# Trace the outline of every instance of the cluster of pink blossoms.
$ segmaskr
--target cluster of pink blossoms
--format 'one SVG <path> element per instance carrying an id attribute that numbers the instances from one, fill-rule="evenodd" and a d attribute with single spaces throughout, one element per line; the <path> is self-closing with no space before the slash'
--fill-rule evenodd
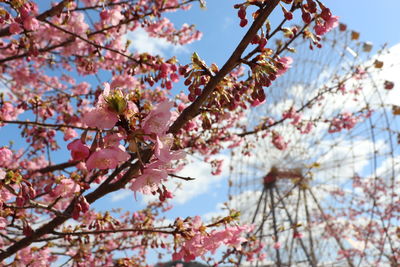
<path id="1" fill-rule="evenodd" d="M 288 142 L 285 141 L 282 135 L 281 135 L 276 132 L 272 132 L 272 143 L 277 149 L 282 150 L 286 150 L 286 149 L 288 146 Z"/>
<path id="2" fill-rule="evenodd" d="M 357 123 L 359 119 L 357 117 L 350 113 L 344 113 L 339 116 L 340 117 L 335 118 L 332 120 L 328 130 L 329 133 L 331 133 L 339 132 L 343 129 L 351 130 Z"/>
<path id="3" fill-rule="evenodd" d="M 317 19 L 314 28 L 316 34 L 321 36 L 325 34 L 333 29 L 339 25 L 338 18 L 339 20 L 338 16 L 333 16 L 330 11 L 329 8 L 324 7 L 322 10 L 320 17 L 322 19 Z"/>
<path id="4" fill-rule="evenodd" d="M 20 16 L 15 18 L 11 24 L 9 29 L 11 34 L 17 34 L 21 33 L 24 29 L 28 31 L 34 31 L 38 29 L 39 27 L 39 22 L 36 18 L 36 16 L 38 12 L 38 8 L 36 4 L 31 2 L 23 5 L 19 8 L 19 12 Z"/>
<path id="5" fill-rule="evenodd" d="M 7 147 L 3 147 L 1 148 L 0 149 L 0 167 L 9 167 L 11 164 L 12 159 L 13 161 L 13 155 L 12 151 L 8 148 Z"/>
<path id="6" fill-rule="evenodd" d="M 175 160 L 181 159 L 186 155 L 181 151 L 171 151 L 174 139 L 172 135 L 166 133 L 174 115 L 170 110 L 173 106 L 173 102 L 165 101 L 158 104 L 147 116 L 142 122 L 142 129 L 149 140 L 155 143 L 154 153 L 154 157 L 149 164 L 147 164 L 143 174 L 135 179 L 131 184 L 130 188 L 134 191 L 138 191 L 147 194 L 156 192 L 160 183 L 167 178 L 169 172 L 176 172 L 171 166 L 171 162 Z M 168 195 L 168 192 L 164 192 Z"/>
<path id="7" fill-rule="evenodd" d="M 297 110 L 293 107 L 292 106 L 289 110 L 283 113 L 283 119 L 292 119 L 292 120 L 291 124 L 296 125 L 298 125 L 301 120 L 302 115 L 296 111 Z"/>
<path id="8" fill-rule="evenodd" d="M 10 103 L 9 102 L 5 102 L 0 109 L 0 119 L 3 120 L 15 120 L 19 114 L 23 112 L 23 110 L 15 107 Z"/>
<path id="9" fill-rule="evenodd" d="M 199 216 L 196 216 L 193 221 L 189 222 L 191 231 L 185 236 L 189 236 L 184 240 L 180 250 L 172 255 L 173 260 L 179 260 L 184 259 L 184 261 L 190 261 L 205 255 L 208 252 L 215 253 L 218 248 L 222 245 L 233 247 L 237 250 L 242 250 L 241 244 L 247 240 L 242 235 L 247 232 L 251 231 L 253 228 L 247 225 L 239 226 L 227 226 L 223 229 L 219 230 L 213 230 L 208 233 Z"/>
<path id="10" fill-rule="evenodd" d="M 168 177 L 168 173 L 172 173 L 176 171 L 171 166 L 172 161 L 183 158 L 186 155 L 181 151 L 170 151 L 174 140 L 173 136 L 167 133 L 168 128 L 175 115 L 170 111 L 174 104 L 173 102 L 164 101 L 154 107 L 141 122 L 139 126 L 144 140 L 148 143 L 153 144 L 154 150 L 154 156 L 149 163 L 145 165 L 141 175 L 132 181 L 130 187 L 133 191 L 148 194 L 159 191 L 159 184 Z M 84 138 L 74 140 L 66 146 L 71 152 L 72 160 L 77 161 L 84 161 L 88 170 L 98 169 L 103 170 L 114 169 L 120 164 L 130 159 L 130 155 L 120 141 L 127 140 L 131 145 L 136 141 L 128 140 L 125 130 L 120 127 L 117 133 L 110 131 L 103 139 L 94 141 L 91 147 L 86 144 Z M 126 99 L 122 91 L 117 89 L 111 90 L 110 85 L 105 83 L 103 92 L 100 96 L 96 106 L 84 114 L 82 119 L 83 123 L 90 127 L 102 130 L 108 130 L 114 128 L 122 115 L 126 120 L 138 114 L 138 109 L 134 103 Z M 169 191 L 164 188 L 161 193 L 165 199 L 172 197 Z M 136 152 L 134 148 L 132 152 Z"/>

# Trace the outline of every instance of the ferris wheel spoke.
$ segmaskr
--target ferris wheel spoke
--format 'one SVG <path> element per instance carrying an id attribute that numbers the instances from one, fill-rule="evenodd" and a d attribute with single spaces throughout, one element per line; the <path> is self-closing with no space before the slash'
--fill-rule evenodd
<path id="1" fill-rule="evenodd" d="M 309 211 L 307 198 L 305 190 L 303 190 L 304 206 L 306 217 L 307 224 L 307 228 L 309 240 L 310 246 L 310 250 L 312 261 L 313 263 L 317 263 L 316 257 L 314 251 L 314 246 L 313 237 L 311 229 L 311 222 L 310 215 Z"/>
<path id="2" fill-rule="evenodd" d="M 279 242 L 277 225 L 277 221 L 275 213 L 275 209 L 274 198 L 273 188 L 269 188 L 269 193 L 271 204 L 272 217 L 273 223 L 273 227 L 275 242 L 277 243 Z M 274 251 L 276 251 L 277 267 L 281 267 L 281 261 L 279 248 Z"/>
<path id="3" fill-rule="evenodd" d="M 294 223 L 290 223 L 293 225 L 295 224 L 296 225 L 291 227 L 295 227 L 296 230 L 295 231 L 297 232 L 298 219 L 300 202 L 301 197 L 300 194 L 300 190 L 298 190 L 297 198 L 296 202 L 295 215 Z M 288 262 L 289 266 L 291 266 L 293 249 L 294 245 L 295 238 L 292 238 L 291 240 L 289 252 L 289 258 Z M 278 196 L 280 197 L 279 191 L 277 189 L 276 191 Z M 285 209 L 285 212 L 286 210 L 288 216 L 291 214 Z M 302 246 L 304 245 L 302 244 L 301 244 Z"/>
<path id="4" fill-rule="evenodd" d="M 345 248 L 343 244 L 337 234 L 335 233 L 333 228 L 331 224 L 328 220 L 327 218 L 328 218 L 320 204 L 318 200 L 312 191 L 312 189 L 311 188 L 307 188 L 307 190 L 310 194 L 317 208 L 321 214 L 322 219 L 323 219 L 330 231 L 330 232 L 334 233 L 333 236 L 336 242 L 342 251 L 345 251 Z M 351 267 L 355 267 L 355 266 L 348 256 L 347 258 L 346 256 L 346 260 L 349 266 Z"/>
<path id="5" fill-rule="evenodd" d="M 313 256 L 313 252 L 311 249 L 311 256 L 310 256 L 302 239 L 300 237 L 298 240 L 303 251 L 306 256 L 308 262 L 312 267 L 316 266 L 317 262 L 315 258 L 315 256 Z M 287 207 L 284 202 L 282 202 L 284 210 L 291 226 L 294 227 L 294 225 L 297 225 L 297 221 L 295 218 L 294 222 Z M 300 201 L 301 198 L 300 193 L 300 187 L 298 187 L 298 193 L 299 193 L 296 205 L 298 208 Z M 291 248 L 290 250 L 289 259 L 289 264 L 287 265 L 291 266 L 292 250 Z M 275 191 L 279 198 L 280 194 L 276 187 Z M 292 246 L 295 239 L 293 237 L 291 240 L 291 246 Z M 297 213 L 298 209 L 296 211 L 296 216 L 297 218 Z M 310 248 L 313 249 L 313 247 Z"/>
<path id="6" fill-rule="evenodd" d="M 251 224 L 254 224 L 257 215 L 262 201 L 265 193 L 265 189 L 263 189 L 260 197 L 257 203 L 257 206 L 252 219 L 251 222 Z"/>

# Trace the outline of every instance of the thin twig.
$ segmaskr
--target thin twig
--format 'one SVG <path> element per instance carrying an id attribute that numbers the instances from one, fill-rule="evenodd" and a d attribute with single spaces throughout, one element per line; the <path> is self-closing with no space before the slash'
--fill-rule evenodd
<path id="1" fill-rule="evenodd" d="M 196 178 L 189 177 L 185 177 L 174 174 L 168 174 L 169 176 L 180 179 L 188 181 L 195 180 Z"/>

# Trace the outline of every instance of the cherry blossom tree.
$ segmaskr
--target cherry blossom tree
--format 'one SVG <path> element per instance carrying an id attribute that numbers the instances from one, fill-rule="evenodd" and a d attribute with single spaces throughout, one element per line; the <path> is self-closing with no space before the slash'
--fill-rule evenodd
<path id="1" fill-rule="evenodd" d="M 175 44 L 184 45 L 201 39 L 201 33 L 192 25 L 185 24 L 178 28 L 165 16 L 166 11 L 189 12 L 192 5 L 206 6 L 203 0 L 81 0 L 63 0 L 45 7 L 41 1 L 25 0 L 0 1 L 0 59 L 2 90 L 0 102 L 0 126 L 3 133 L 19 131 L 18 137 L 1 135 L 4 142 L 0 150 L 0 261 L 15 266 L 44 266 L 56 263 L 74 266 L 147 266 L 148 252 L 153 249 L 172 255 L 171 259 L 189 261 L 201 257 L 211 263 L 234 263 L 235 254 L 243 254 L 250 260 L 258 255 L 262 245 L 256 240 L 246 239 L 245 234 L 253 230 L 251 225 L 238 225 L 238 213 L 234 211 L 211 222 L 203 222 L 199 216 L 176 219 L 172 222 L 163 221 L 163 213 L 170 208 L 168 200 L 174 196 L 164 183 L 172 179 L 190 182 L 191 178 L 179 176 L 178 172 L 187 164 L 186 155 L 197 153 L 212 165 L 214 175 L 221 171 L 221 161 L 208 159 L 225 148 L 238 146 L 243 136 L 235 133 L 246 110 L 268 101 L 263 89 L 270 86 L 291 67 L 292 59 L 282 54 L 292 50 L 291 43 L 298 38 L 307 39 L 312 49 L 322 46 L 321 37 L 339 24 L 338 20 L 322 2 L 317 0 L 248 0 L 234 4 L 238 16 L 237 27 L 244 27 L 247 31 L 223 66 L 206 63 L 196 52 L 185 62 L 178 62 L 176 57 L 167 58 L 147 53 L 131 52 L 127 34 L 143 28 L 150 36 Z M 150 194 L 157 196 L 159 201 L 149 203 L 145 209 L 132 212 L 117 210 L 103 212 L 95 209 L 92 204 L 112 193 L 128 187 L 135 195 Z M 332 118 L 331 133 L 353 127 L 357 120 L 353 114 L 343 114 L 338 118 Z M 275 131 L 271 143 L 283 151 L 289 144 Z M 282 116 L 300 125 L 300 116 L 292 108 Z M 281 15 L 281 21 L 275 25 L 268 20 L 273 11 Z M 186 87 L 182 93 L 172 93 L 174 86 L 181 80 Z M 58 151 L 69 154 L 69 159 L 64 162 L 53 156 Z M 23 149 L 5 142 L 17 137 Z M 225 251 L 219 259 L 209 257 L 222 247 Z M 297 27 L 290 24 L 293 18 L 299 18 Z M 304 127 L 304 134 L 310 133 L 311 124 Z"/>

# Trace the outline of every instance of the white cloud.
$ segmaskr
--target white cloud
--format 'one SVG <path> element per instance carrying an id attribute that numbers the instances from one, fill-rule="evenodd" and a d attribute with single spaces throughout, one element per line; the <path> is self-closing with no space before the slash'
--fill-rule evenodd
<path id="1" fill-rule="evenodd" d="M 228 157 L 225 155 L 220 155 L 217 157 L 213 157 L 215 158 L 224 160 L 222 174 L 215 176 L 211 174 L 211 168 L 210 164 L 202 161 L 191 156 L 192 162 L 185 166 L 183 170 L 178 173 L 179 176 L 196 178 L 195 180 L 178 182 L 182 185 L 174 191 L 175 198 L 172 201 L 172 203 L 181 205 L 186 203 L 197 196 L 207 193 L 210 193 L 212 187 L 217 187 L 223 177 L 226 177 L 228 174 Z M 170 179 L 170 181 L 166 183 L 167 188 L 174 188 L 176 183 L 176 179 Z"/>
<path id="2" fill-rule="evenodd" d="M 175 45 L 168 42 L 164 39 L 150 37 L 148 33 L 142 28 L 138 28 L 134 31 L 130 31 L 126 36 L 126 40 L 127 39 L 131 41 L 130 47 L 132 52 L 142 53 L 146 52 L 152 55 L 169 56 L 179 53 L 187 53 L 188 51 L 187 47 L 180 45 Z"/>
<path id="3" fill-rule="evenodd" d="M 232 25 L 236 22 L 231 18 L 233 17 L 225 17 L 222 24 L 222 29 L 224 29 L 224 30 L 232 27 Z"/>
<path id="4" fill-rule="evenodd" d="M 130 196 L 133 197 L 134 194 L 135 193 L 128 189 L 124 189 L 120 190 L 111 194 L 111 200 L 112 202 L 116 202 L 124 199 Z"/>

